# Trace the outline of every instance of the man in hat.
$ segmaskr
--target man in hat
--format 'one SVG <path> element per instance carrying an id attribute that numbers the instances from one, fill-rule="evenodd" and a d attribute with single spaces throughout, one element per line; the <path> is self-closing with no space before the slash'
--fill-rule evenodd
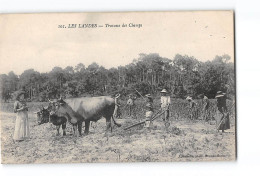
<path id="1" fill-rule="evenodd" d="M 145 95 L 146 99 L 146 109 L 148 106 L 152 106 L 151 107 L 153 110 L 153 99 L 151 95 L 152 94 L 147 94 Z"/>
<path id="2" fill-rule="evenodd" d="M 133 111 L 135 97 L 134 96 L 130 94 L 128 97 L 130 98 L 127 100 L 127 105 L 129 109 L 129 114 L 127 115 L 131 116 L 132 114 L 132 109 Z"/>
<path id="3" fill-rule="evenodd" d="M 119 112 L 119 108 L 121 105 L 120 104 L 120 100 L 119 99 L 121 95 L 119 93 L 115 95 L 115 107 L 113 115 L 114 118 L 117 118 L 118 117 L 120 113 Z"/>
<path id="4" fill-rule="evenodd" d="M 209 101 L 208 97 L 203 94 L 205 93 L 202 93 L 199 97 L 201 100 L 202 98 L 202 107 L 203 109 L 202 110 L 203 120 L 207 120 L 205 121 L 209 120 Z"/>
<path id="5" fill-rule="evenodd" d="M 185 99 L 188 100 L 189 104 L 189 116 L 190 120 L 194 120 L 196 111 L 195 108 L 196 104 L 191 96 L 189 96 Z"/>
<path id="6" fill-rule="evenodd" d="M 218 91 L 215 98 L 217 98 L 217 106 L 218 110 L 216 115 L 216 119 L 217 131 L 222 130 L 223 133 L 225 131 L 223 130 L 230 129 L 229 113 L 228 112 L 226 104 L 226 98 L 227 100 L 226 94 L 221 91 Z"/>
<path id="7" fill-rule="evenodd" d="M 153 103 L 153 99 L 151 95 L 152 94 L 146 94 L 145 97 L 147 98 L 146 101 L 148 103 L 154 104 Z"/>
<path id="8" fill-rule="evenodd" d="M 165 89 L 164 88 L 161 92 L 161 110 L 164 111 L 165 111 L 163 121 L 164 119 L 166 129 L 168 129 L 169 125 L 170 127 L 169 118 L 169 106 L 171 103 L 170 98 L 171 97 L 167 95 L 167 90 Z"/>

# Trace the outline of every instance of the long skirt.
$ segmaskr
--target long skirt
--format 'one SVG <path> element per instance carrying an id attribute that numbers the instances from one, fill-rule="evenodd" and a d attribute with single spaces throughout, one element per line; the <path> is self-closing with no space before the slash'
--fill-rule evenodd
<path id="1" fill-rule="evenodd" d="M 229 114 L 227 113 L 226 112 L 224 116 L 220 111 L 217 111 L 217 113 L 215 117 L 217 130 L 223 130 L 230 129 L 230 123 Z"/>
<path id="2" fill-rule="evenodd" d="M 28 115 L 27 111 L 20 111 L 22 112 L 18 112 L 16 116 L 15 129 L 13 137 L 14 140 L 23 140 L 29 137 L 29 124 Z"/>

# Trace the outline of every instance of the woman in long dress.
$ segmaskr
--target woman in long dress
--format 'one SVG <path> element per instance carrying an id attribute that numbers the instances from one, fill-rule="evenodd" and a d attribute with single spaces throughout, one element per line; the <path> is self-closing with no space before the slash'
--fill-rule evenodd
<path id="1" fill-rule="evenodd" d="M 217 106 L 218 110 L 215 118 L 216 119 L 217 131 L 222 130 L 223 133 L 224 131 L 225 130 L 230 129 L 230 124 L 229 115 L 226 104 L 226 98 L 227 100 L 225 93 L 224 93 L 220 91 L 218 91 L 216 96 L 217 100 Z"/>
<path id="2" fill-rule="evenodd" d="M 22 141 L 29 137 L 29 129 L 28 112 L 28 108 L 24 100 L 24 96 L 25 92 L 21 91 L 19 92 L 18 92 L 16 96 L 16 100 L 14 104 L 14 111 L 16 114 L 15 130 L 14 133 L 13 137 L 14 141 Z"/>

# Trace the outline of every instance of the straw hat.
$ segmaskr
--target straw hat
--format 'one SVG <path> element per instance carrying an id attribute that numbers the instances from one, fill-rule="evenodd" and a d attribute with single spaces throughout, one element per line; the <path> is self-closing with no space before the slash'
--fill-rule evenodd
<path id="1" fill-rule="evenodd" d="M 116 98 L 119 98 L 120 96 L 119 92 L 118 94 L 115 95 Z"/>
<path id="2" fill-rule="evenodd" d="M 146 94 L 145 96 L 149 98 L 151 98 L 151 94 Z"/>
<path id="3" fill-rule="evenodd" d="M 163 93 L 167 93 L 167 91 L 168 90 L 164 89 L 160 92 Z"/>
<path id="4" fill-rule="evenodd" d="M 204 98 L 202 99 L 208 99 L 208 97 L 204 95 Z"/>
<path id="5" fill-rule="evenodd" d="M 188 100 L 192 100 L 192 97 L 189 96 L 185 99 Z"/>
<path id="6" fill-rule="evenodd" d="M 215 97 L 215 98 L 219 98 L 224 96 L 223 92 L 222 91 L 218 91 Z"/>
<path id="7" fill-rule="evenodd" d="M 222 94 L 223 92 L 222 91 L 218 91 L 217 94 Z"/>

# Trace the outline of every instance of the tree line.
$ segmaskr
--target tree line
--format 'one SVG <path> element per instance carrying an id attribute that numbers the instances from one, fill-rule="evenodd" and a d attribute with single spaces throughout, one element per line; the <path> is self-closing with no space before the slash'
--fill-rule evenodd
<path id="1" fill-rule="evenodd" d="M 139 97 L 135 89 L 143 95 L 149 93 L 155 95 L 159 94 L 160 90 L 165 88 L 170 92 L 171 96 L 178 98 L 184 98 L 189 95 L 195 97 L 203 93 L 210 98 L 214 98 L 215 94 L 219 90 L 226 92 L 231 96 L 235 96 L 235 80 L 234 63 L 230 62 L 230 55 L 217 56 L 211 61 L 202 62 L 191 56 L 177 54 L 173 59 L 165 58 L 156 53 L 146 54 L 142 53 L 128 65 L 107 69 L 99 65 L 95 62 L 87 66 L 81 63 L 74 67 L 68 66 L 64 69 L 60 67 L 54 67 L 49 73 L 40 73 L 32 69 L 25 70 L 21 75 L 17 75 L 12 71 L 7 74 L 0 74 L 0 94 L 2 101 L 7 101 L 12 98 L 12 93 L 21 89 L 25 91 L 27 99 L 33 101 L 45 101 L 49 98 L 57 98 L 61 96 L 71 97 L 88 96 L 113 95 L 116 93 L 120 93 L 124 96 L 135 93 Z"/>

